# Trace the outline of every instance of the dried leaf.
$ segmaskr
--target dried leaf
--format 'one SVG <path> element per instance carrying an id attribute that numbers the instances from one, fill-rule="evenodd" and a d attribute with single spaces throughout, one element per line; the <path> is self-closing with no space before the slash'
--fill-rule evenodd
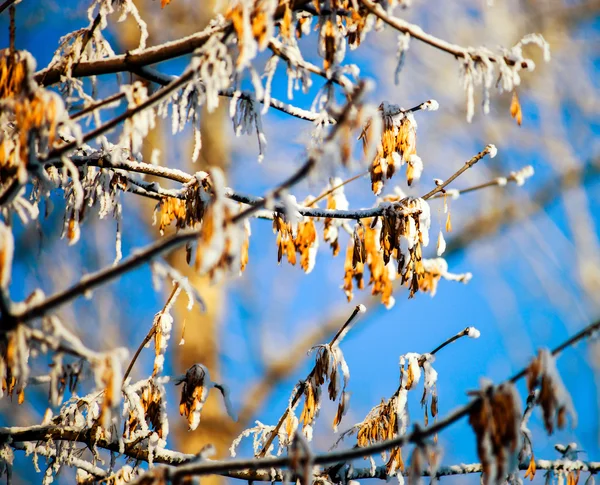
<path id="1" fill-rule="evenodd" d="M 522 122 L 522 111 L 519 99 L 516 90 L 513 93 L 512 99 L 510 107 L 510 111 L 511 117 L 515 119 L 518 125 L 521 126 Z"/>
<path id="2" fill-rule="evenodd" d="M 525 474 L 524 477 L 530 479 L 532 482 L 534 478 L 536 473 L 536 467 L 534 455 L 532 454 L 529 465 Z"/>

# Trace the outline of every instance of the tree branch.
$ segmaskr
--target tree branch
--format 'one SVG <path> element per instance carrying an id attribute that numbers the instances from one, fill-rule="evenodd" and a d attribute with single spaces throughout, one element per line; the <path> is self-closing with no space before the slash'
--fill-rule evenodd
<path id="1" fill-rule="evenodd" d="M 481 57 L 468 49 L 459 45 L 451 43 L 427 33 L 419 26 L 388 14 L 379 4 L 371 0 L 359 0 L 368 10 L 380 19 L 395 29 L 440 50 L 451 54 L 457 58 L 466 58 L 470 56 L 474 61 L 481 61 Z M 504 62 L 510 66 L 515 66 L 515 61 L 509 57 L 504 57 Z M 488 56 L 491 62 L 497 63 L 499 59 L 497 56 Z M 529 65 L 523 61 L 520 66 L 525 69 L 529 68 Z"/>

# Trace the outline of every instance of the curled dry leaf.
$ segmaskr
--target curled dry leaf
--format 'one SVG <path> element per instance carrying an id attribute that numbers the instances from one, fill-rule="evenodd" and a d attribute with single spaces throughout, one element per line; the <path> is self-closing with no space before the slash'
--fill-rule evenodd
<path id="1" fill-rule="evenodd" d="M 477 392 L 478 399 L 469 416 L 469 421 L 476 435 L 478 455 L 482 465 L 484 483 L 493 483 L 500 484 L 511 474 L 517 470 L 520 438 L 521 408 L 520 398 L 513 384 L 508 382 L 496 388 L 484 383 L 481 391 Z"/>
<path id="2" fill-rule="evenodd" d="M 184 377 L 176 382 L 177 385 L 182 385 L 181 396 L 179 410 L 181 415 L 187 418 L 190 432 L 195 430 L 200 422 L 200 416 L 202 408 L 208 396 L 209 390 L 213 385 L 206 367 L 201 364 L 193 364 L 187 371 Z"/>
<path id="3" fill-rule="evenodd" d="M 557 370 L 554 358 L 548 349 L 541 349 L 538 354 L 537 358 L 532 361 L 527 372 L 527 384 L 530 392 L 539 387 L 540 389 L 538 401 L 542 409 L 544 422 L 548 434 L 552 434 L 556 426 L 561 430 L 566 424 L 567 416 L 570 416 L 572 422 L 576 423 L 576 415 L 571 398 L 563 383 Z"/>
<path id="4" fill-rule="evenodd" d="M 522 111 L 519 99 L 516 90 L 513 92 L 510 109 L 510 113 L 512 118 L 514 118 L 518 125 L 521 126 L 522 122 Z"/>

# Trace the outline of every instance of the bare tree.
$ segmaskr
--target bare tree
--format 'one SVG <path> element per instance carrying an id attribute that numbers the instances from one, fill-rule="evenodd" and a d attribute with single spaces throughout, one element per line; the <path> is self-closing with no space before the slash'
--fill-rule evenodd
<path id="1" fill-rule="evenodd" d="M 64 468 L 74 469 L 78 483 L 146 483 L 176 481 L 206 475 L 248 480 L 338 483 L 371 478 L 419 481 L 423 478 L 480 473 L 484 482 L 519 482 L 544 469 L 546 478 L 576 484 L 582 471 L 594 476 L 600 463 L 579 460 L 577 444 L 558 446 L 559 459 L 537 459 L 528 421 L 538 406 L 548 435 L 576 421 L 576 410 L 554 362 L 565 349 L 597 333 L 600 322 L 590 323 L 552 350 L 541 348 L 523 369 L 499 384 L 484 381 L 468 403 L 443 416 L 439 411 L 435 358 L 440 351 L 463 337 L 478 339 L 481 331 L 470 325 L 426 353 L 401 354 L 399 384 L 391 396 L 378 403 L 357 423 L 347 423 L 352 383 L 342 344 L 361 314 L 378 306 L 393 308 L 398 296 L 435 295 L 439 285 L 469 283 L 472 273 L 453 271 L 447 257 L 508 223 L 524 220 L 558 197 L 563 196 L 578 253 L 576 264 L 583 291 L 596 295 L 600 257 L 591 216 L 563 194 L 574 187 L 581 202 L 583 184 L 598 174 L 596 154 L 563 165 L 553 157 L 568 157 L 569 139 L 558 140 L 556 117 L 543 116 L 542 139 L 552 153 L 549 165 L 554 176 L 524 201 L 507 188 L 523 186 L 534 172 L 527 163 L 511 170 L 494 162 L 499 149 L 485 141 L 447 176 L 418 184 L 426 165 L 417 151 L 417 119 L 440 119 L 440 123 L 479 119 L 476 101 L 481 90 L 481 114 L 498 116 L 497 133 L 523 123 L 522 86 L 535 93 L 536 63 L 550 62 L 550 46 L 545 39 L 555 28 L 597 9 L 592 3 L 556 17 L 538 5 L 522 5 L 523 17 L 545 34 L 526 33 L 511 47 L 467 47 L 446 40 L 399 16 L 411 2 L 362 0 L 237 0 L 216 5 L 214 17 L 179 37 L 162 38 L 161 21 L 169 15 L 190 28 L 181 17 L 192 2 L 162 0 L 160 6 L 131 1 L 94 0 L 87 11 L 89 25 L 64 35 L 49 65 L 38 70 L 31 52 L 19 49 L 16 17 L 27 12 L 27 2 L 5 1 L 0 8 L 9 19 L 9 45 L 1 53 L 0 172 L 0 286 L 2 395 L 38 410 L 39 420 L 19 414 L 0 430 L 0 469 L 11 480 L 15 455 L 29 454 L 44 483 L 51 483 Z M 218 314 L 224 302 L 223 285 L 252 267 L 249 248 L 254 233 L 274 231 L 277 257 L 312 273 L 321 241 L 344 260 L 337 300 L 351 302 L 359 292 L 362 302 L 335 312 L 292 345 L 287 357 L 269 362 L 261 380 L 245 392 L 238 411 L 219 371 Z M 100 331 L 85 325 L 85 312 L 77 305 L 81 297 L 102 300 L 104 286 L 147 266 L 168 297 L 134 348 L 94 345 Z M 224 128 L 219 123 L 227 102 L 235 136 L 245 135 L 244 153 L 263 161 L 268 144 L 291 143 L 284 132 L 269 140 L 264 128 L 274 110 L 305 123 L 311 131 L 298 163 L 288 160 L 267 176 L 268 190 L 251 194 L 228 186 Z M 382 98 L 390 80 L 427 72 L 427 87 L 456 78 L 428 54 L 418 54 L 423 66 L 402 70 L 413 49 L 420 44 L 447 57 L 458 73 L 466 101 L 464 112 L 437 113 L 440 103 L 425 96 L 408 109 Z M 47 267 L 25 236 L 35 227 L 45 232 L 40 213 L 61 213 L 62 235 L 74 253 L 81 245 L 112 256 L 110 263 L 65 285 L 61 272 Z M 480 464 L 442 464 L 438 433 L 466 417 L 475 436 Z M 314 355 L 314 366 L 294 387 L 276 423 L 252 422 L 275 386 L 297 370 L 306 351 Z M 47 296 L 40 288 L 20 299 L 18 251 L 27 251 L 29 264 L 63 288 Z M 386 81 L 362 75 L 357 65 L 371 38 L 391 39 L 395 52 L 379 61 Z M 123 238 L 129 223 L 129 205 L 160 233 L 153 241 L 124 255 Z M 319 452 L 313 445 L 313 432 L 326 427 L 320 414 L 325 394 L 336 406 L 331 426 L 338 435 L 334 450 Z M 467 222 L 451 235 L 456 201 L 472 194 L 490 194 L 493 210 L 479 213 L 474 203 Z M 173 417 L 166 403 L 176 396 L 184 425 L 192 431 L 211 421 L 188 445 L 167 443 Z M 105 237 L 82 241 L 95 220 L 113 217 L 116 222 L 116 240 L 108 252 Z M 584 78 L 572 103 L 593 114 L 597 102 Z M 204 322 L 186 333 L 184 320 L 195 304 L 210 311 Z M 190 152 L 181 157 L 171 145 L 181 131 L 193 138 Z M 370 187 L 351 204 L 345 190 L 367 177 Z M 427 154 L 446 149 L 426 130 L 423 144 Z M 423 411 L 422 424 L 408 415 L 418 390 Z M 186 363 L 183 374 L 169 375 L 171 354 Z M 524 128 L 513 144 L 526 147 L 533 135 Z M 108 39 L 111 28 L 128 50 L 123 53 Z M 143 348 L 153 343 L 154 358 L 142 364 Z M 527 394 L 523 407 L 516 383 L 525 378 Z M 98 306 L 116 305 L 127 296 L 115 294 Z M 48 388 L 43 404 L 29 389 Z M 224 401 L 207 408 L 207 398 L 218 394 Z M 475 175 L 486 160 L 488 179 Z M 307 185 L 318 193 L 299 200 Z M 159 121 L 168 122 L 170 135 L 157 128 Z M 438 233 L 431 230 L 436 211 L 440 220 Z M 559 110 L 561 105 L 553 99 L 542 106 Z M 244 160 L 246 174 L 257 162 Z M 257 267 L 246 280 L 262 277 Z M 505 24 L 490 33 L 496 41 Z M 212 459 L 215 446 L 225 458 Z M 465 17 L 447 16 L 458 25 Z"/>

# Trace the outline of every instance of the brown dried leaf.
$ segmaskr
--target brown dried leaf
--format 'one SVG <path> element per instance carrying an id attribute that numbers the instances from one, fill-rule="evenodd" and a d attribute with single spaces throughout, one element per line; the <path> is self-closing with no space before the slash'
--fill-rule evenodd
<path id="1" fill-rule="evenodd" d="M 529 465 L 525 474 L 524 477 L 530 479 L 532 482 L 534 478 L 536 473 L 536 467 L 534 455 L 532 454 Z"/>
<path id="2" fill-rule="evenodd" d="M 522 111 L 519 99 L 516 90 L 513 93 L 510 108 L 510 114 L 513 119 L 515 119 L 518 125 L 521 126 L 522 122 Z"/>

